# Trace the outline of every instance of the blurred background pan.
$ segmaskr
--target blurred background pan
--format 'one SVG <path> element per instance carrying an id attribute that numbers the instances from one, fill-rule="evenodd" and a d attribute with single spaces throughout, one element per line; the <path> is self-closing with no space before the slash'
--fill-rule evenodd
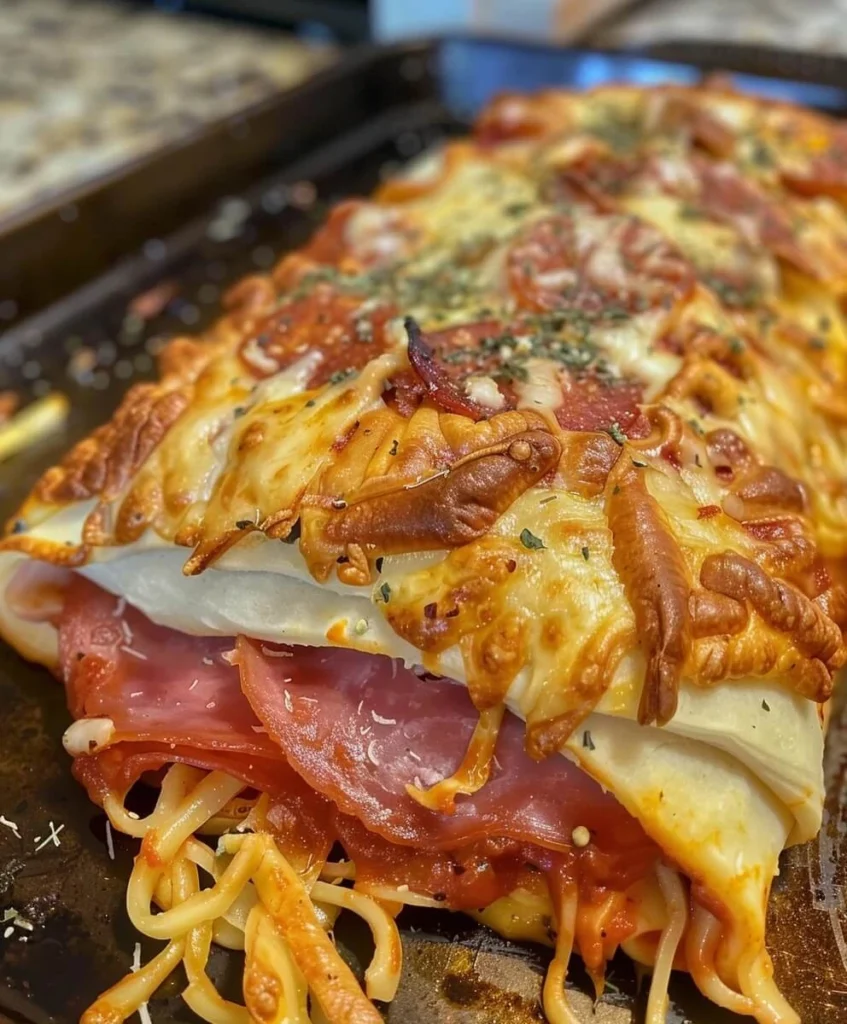
<path id="1" fill-rule="evenodd" d="M 11 273 L 25 291 L 22 307 L 38 311 L 0 337 L 0 391 L 11 388 L 26 404 L 56 389 L 71 399 L 66 425 L 0 465 L 0 514 L 7 517 L 40 472 L 112 411 L 130 382 L 153 373 L 155 356 L 169 336 L 198 331 L 215 317 L 225 287 L 245 273 L 267 270 L 283 252 L 303 241 L 336 198 L 368 191 L 401 163 L 465 127 L 495 91 L 556 86 L 588 87 L 610 80 L 695 82 L 705 70 L 728 70 L 742 87 L 847 114 L 847 73 L 835 57 L 816 65 L 808 59 L 749 50 L 664 46 L 661 59 L 641 54 L 563 50 L 493 41 L 450 38 L 431 42 L 361 49 L 290 94 L 271 100 L 240 118 L 238 131 L 221 124 L 76 194 L 77 220 L 58 229 L 56 203 L 11 226 L 0 243 L 0 275 Z M 122 905 L 135 842 L 115 834 L 112 851 L 106 841 L 105 819 L 73 781 L 59 740 L 68 720 L 61 688 L 45 674 L 2 647 L 0 670 L 0 1020 L 72 1024 L 97 994 L 129 968 L 136 941 Z M 847 915 L 845 909 L 847 714 L 839 705 L 834 711 L 826 767 L 829 795 L 823 831 L 813 844 L 787 852 L 770 905 L 770 938 L 780 984 L 807 1024 L 836 1024 L 847 1019 Z M 400 995 L 386 1012 L 391 1024 L 527 1024 L 541 1020 L 538 999 L 548 952 L 536 946 L 506 943 L 461 915 L 404 912 L 402 920 L 406 957 Z M 595 1005 L 589 980 L 574 969 L 572 997 L 580 1021 L 625 1024 L 643 1012 L 638 976 L 625 960 L 612 963 L 606 995 Z M 677 1024 L 730 1024 L 737 1019 L 708 1005 L 683 976 L 674 977 L 669 1019 Z M 175 976 L 149 1005 L 154 1023 L 194 1019 L 179 1001 L 180 979 Z M 351 963 L 361 969 L 367 954 L 367 937 L 351 927 L 337 932 Z M 242 965 L 219 950 L 212 958 L 212 970 L 224 987 L 237 987 Z M 83 265 L 57 281 L 56 266 L 77 262 Z M 16 912 L 34 925 L 32 931 L 16 926 Z M 142 943 L 145 958 L 155 950 Z"/>

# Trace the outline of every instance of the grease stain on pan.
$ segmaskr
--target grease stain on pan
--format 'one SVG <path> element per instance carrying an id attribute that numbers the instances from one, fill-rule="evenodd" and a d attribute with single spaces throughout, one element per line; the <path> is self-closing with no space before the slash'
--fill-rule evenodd
<path id="1" fill-rule="evenodd" d="M 783 855 L 780 875 L 774 882 L 768 913 L 769 943 L 778 979 L 805 1024 L 833 1024 L 847 1020 L 847 863 L 843 854 L 847 832 L 847 680 L 842 677 L 831 715 L 824 766 L 827 794 L 822 829 L 817 838 L 805 846 L 793 848 Z"/>

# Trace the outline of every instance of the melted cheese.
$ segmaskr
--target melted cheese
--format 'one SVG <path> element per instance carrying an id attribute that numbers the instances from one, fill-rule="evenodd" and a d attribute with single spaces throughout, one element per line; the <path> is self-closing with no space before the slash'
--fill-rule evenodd
<path id="1" fill-rule="evenodd" d="M 596 150 L 626 157 L 648 138 L 662 175 L 675 189 L 691 185 L 684 162 L 691 116 L 678 132 L 667 112 L 680 100 L 713 117 L 735 140 L 731 158 L 769 190 L 781 188 L 775 170 L 756 169 L 745 132 L 771 146 L 788 125 L 784 110 L 717 93 L 703 106 L 701 92 L 615 88 L 580 97 L 556 94 L 500 103 L 505 128 L 536 116 L 541 134 L 487 150 L 466 142 L 447 147 L 431 165 L 354 213 L 343 231 L 355 272 L 330 267 L 320 282 L 343 297 L 361 295 L 360 318 L 384 301 L 392 305 L 386 345 L 357 373 L 310 388 L 321 345 L 276 374 L 256 335 L 258 322 L 276 308 L 276 285 L 267 281 L 208 335 L 206 365 L 176 375 L 190 397 L 187 408 L 115 494 L 92 493 L 63 507 L 34 495 L 22 511 L 28 531 L 2 542 L 0 577 L 14 570 L 24 551 L 49 559 L 89 538 L 90 522 L 139 523 L 125 543 L 90 544 L 80 571 L 160 623 L 197 635 L 245 635 L 293 644 L 348 646 L 417 663 L 466 685 L 480 708 L 506 702 L 533 734 L 559 721 L 580 723 L 555 746 L 612 791 L 681 868 L 724 901 L 738 955 L 763 949 L 766 895 L 783 845 L 808 839 L 819 827 L 822 806 L 821 737 L 816 705 L 794 693 L 778 659 L 766 674 L 710 684 L 687 659 L 676 713 L 662 729 L 637 723 L 646 661 L 633 598 L 616 566 L 608 480 L 597 481 L 610 437 L 561 430 L 552 414 L 562 403 L 562 378 L 586 372 L 641 383 L 658 433 L 664 416 L 673 419 L 675 441 L 635 440 L 613 454 L 639 471 L 646 499 L 655 504 L 692 596 L 706 558 L 728 552 L 767 566 L 774 550 L 730 514 L 744 504 L 708 462 L 707 434 L 720 429 L 737 433 L 758 459 L 805 483 L 812 507 L 794 520 L 824 559 L 847 555 L 847 423 L 842 392 L 847 373 L 847 333 L 838 301 L 846 217 L 829 199 L 790 200 L 798 236 L 826 273 L 808 277 L 750 241 L 757 224 L 741 210 L 734 225 L 690 216 L 679 199 L 644 188 L 611 196 L 619 213 L 612 219 L 584 202 L 558 206 L 550 175 Z M 414 491 L 484 458 L 531 460 L 533 433 L 543 433 L 563 451 L 562 468 L 520 490 L 489 527 L 442 551 L 443 538 L 473 527 L 488 495 L 472 490 L 491 475 L 470 479 L 454 521 L 404 552 L 370 550 L 368 529 L 330 551 L 322 584 L 306 546 L 285 542 L 296 522 L 361 509 L 363 524 L 380 519 L 367 500 Z M 386 404 L 397 373 L 410 373 L 403 316 L 414 315 L 424 333 L 485 321 L 508 326 L 528 309 L 513 289 L 512 246 L 526 237 L 544 295 L 522 342 L 501 346 L 499 367 L 466 373 L 456 391 L 495 411 L 504 402 L 496 376 L 517 358 L 509 383 L 521 408 L 542 416 L 503 411 L 480 425 L 426 404 L 410 419 Z M 650 223 L 670 239 L 670 267 L 688 272 L 687 257 L 701 283 L 677 290 L 663 280 L 660 302 L 629 293 L 639 280 L 620 247 L 624 211 Z M 56 662 L 53 628 L 25 622 L 0 600 L 0 630 L 27 655 Z M 810 114 L 786 143 L 781 165 L 803 169 L 803 145 L 823 130 Z M 575 240 L 557 256 L 555 239 L 532 247 L 532 230 L 551 218 Z M 722 276 L 751 286 L 752 306 L 730 302 L 714 282 Z M 752 612 L 746 632 L 756 643 L 773 637 Z M 337 569 L 355 557 L 358 585 L 342 583 Z M 522 437 L 497 434 L 507 416 L 522 422 Z M 236 353 L 241 342 L 254 346 L 253 372 Z M 425 509 L 427 521 L 451 510 L 441 498 Z M 119 452 L 91 447 L 108 468 Z"/>

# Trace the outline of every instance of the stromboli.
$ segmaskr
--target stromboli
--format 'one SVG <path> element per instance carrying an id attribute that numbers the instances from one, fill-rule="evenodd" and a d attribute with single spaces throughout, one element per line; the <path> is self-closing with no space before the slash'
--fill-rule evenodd
<path id="1" fill-rule="evenodd" d="M 709 996 L 769 1023 L 796 1020 L 770 981 L 764 934 L 764 901 L 783 846 L 812 837 L 821 822 L 821 737 L 818 709 L 844 660 L 842 564 L 847 550 L 847 454 L 838 391 L 845 381 L 843 186 L 835 165 L 802 147 L 812 133 L 840 148 L 844 130 L 812 114 L 712 90 L 622 89 L 499 100 L 479 120 L 476 141 L 453 143 L 429 179 L 390 182 L 372 201 L 342 204 L 306 248 L 231 292 L 226 316 L 200 340 L 177 339 L 165 350 L 160 382 L 135 386 L 114 418 L 44 475 L 0 547 L 0 567 L 11 579 L 0 615 L 4 634 L 27 654 L 61 667 L 75 715 L 113 721 L 105 745 L 77 757 L 76 772 L 119 824 L 123 794 L 145 766 L 190 764 L 267 794 L 251 824 L 277 840 L 262 869 L 257 841 L 243 854 L 259 898 L 243 931 L 254 969 L 283 971 L 285 941 L 273 885 L 296 905 L 301 934 L 315 928 L 307 894 L 335 838 L 349 851 L 361 892 L 404 891 L 461 909 L 498 908 L 534 888 L 521 859 L 546 876 L 560 940 L 545 998 L 553 1008 L 574 942 L 596 977 L 617 943 L 665 975 L 679 947 Z M 415 706 L 402 727 L 423 729 L 428 691 L 452 709 L 468 757 L 448 799 L 442 780 L 460 768 L 461 751 L 440 752 L 435 728 L 420 751 L 390 747 L 391 688 Z M 490 810 L 494 792 L 513 802 L 521 779 L 562 771 L 576 794 L 580 769 L 588 792 L 578 808 L 535 807 L 511 824 Z M 192 900 L 184 854 L 160 849 L 148 830 L 138 870 L 175 910 Z M 369 1013 L 342 971 L 336 996 L 315 988 L 313 959 L 332 955 L 315 935 L 289 954 L 341 1024 Z M 163 651 L 173 651 L 173 678 L 154 679 Z M 525 749 L 540 767 L 515 748 L 516 715 L 526 720 Z M 464 683 L 482 725 L 455 689 L 438 677 Z M 479 898 L 488 857 L 499 880 Z M 197 827 L 219 809 L 200 795 Z M 678 871 L 691 882 L 691 914 L 684 908 Z M 159 823 L 180 804 L 163 789 Z M 359 654 L 317 655 L 303 647 L 347 648 Z M 652 1021 L 661 1014 L 662 980 L 650 1000 Z M 24 555 L 59 568 L 47 578 Z M 384 656 L 427 670 L 420 679 Z M 220 899 L 233 888 L 222 865 Z"/>

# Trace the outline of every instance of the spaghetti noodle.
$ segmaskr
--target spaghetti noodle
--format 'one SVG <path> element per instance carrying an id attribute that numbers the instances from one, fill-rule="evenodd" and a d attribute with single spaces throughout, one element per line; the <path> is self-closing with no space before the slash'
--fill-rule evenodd
<path id="1" fill-rule="evenodd" d="M 311 1001 L 318 1000 L 327 1021 L 338 1024 L 375 1020 L 368 1000 L 391 1001 L 396 993 L 402 961 L 400 937 L 388 905 L 443 907 L 442 902 L 397 886 L 367 884 L 358 889 L 354 861 L 324 862 L 306 879 L 292 868 L 270 831 L 229 831 L 220 835 L 216 851 L 195 836 L 219 833 L 221 810 L 229 805 L 231 828 L 239 828 L 250 816 L 261 829 L 255 801 L 236 800 L 244 784 L 220 772 L 205 773 L 178 763 L 167 770 L 154 811 L 145 819 L 132 818 L 113 796 L 106 801 L 110 825 L 144 839 L 128 885 L 127 908 L 131 921 L 141 933 L 168 943 L 151 961 L 103 994 L 84 1016 L 83 1024 L 110 1024 L 128 1017 L 150 998 L 181 961 L 188 981 L 182 997 L 195 1013 L 210 1024 L 245 1024 L 249 1021 L 311 1024 Z M 693 902 L 692 927 L 687 927 L 686 893 L 677 872 L 659 863 L 655 873 L 667 907 L 647 1003 L 649 1024 L 664 1022 L 669 975 L 684 934 L 690 969 L 703 990 L 719 1005 L 735 1011 L 761 1013 L 762 1006 L 725 988 L 711 960 L 720 936 L 721 924 L 708 910 Z M 580 899 L 577 887 L 568 884 L 557 909 L 555 952 L 543 986 L 543 1007 L 550 1024 L 575 1024 L 566 993 L 567 968 L 575 946 Z M 372 933 L 375 951 L 366 972 L 364 995 L 332 944 L 333 910 L 349 911 L 361 917 Z M 213 942 L 245 952 L 244 1006 L 221 998 L 208 977 L 206 967 Z M 612 896 L 580 925 L 584 940 L 598 942 L 614 912 Z M 213 880 L 211 888 L 201 889 L 198 868 Z M 545 916 L 534 909 L 532 920 Z M 763 979 L 762 990 L 773 994 Z"/>

